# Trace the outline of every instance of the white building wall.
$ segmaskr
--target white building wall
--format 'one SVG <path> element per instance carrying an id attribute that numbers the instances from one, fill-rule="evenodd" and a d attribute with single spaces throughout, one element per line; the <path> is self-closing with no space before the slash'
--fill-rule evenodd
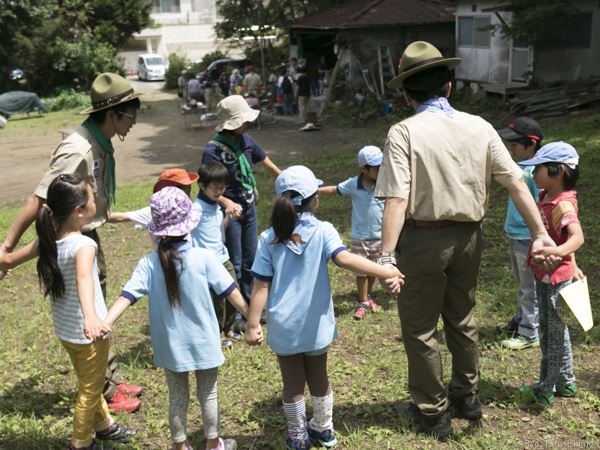
<path id="1" fill-rule="evenodd" d="M 458 18 L 462 16 L 475 17 L 490 17 L 492 25 L 499 25 L 500 21 L 494 12 L 482 12 L 483 9 L 495 7 L 497 2 L 493 0 L 476 2 L 476 11 L 473 11 L 474 1 L 467 2 L 458 0 L 456 12 L 457 17 L 456 26 L 456 56 L 462 58 L 462 62 L 455 70 L 456 79 L 486 83 L 505 83 L 509 81 L 509 56 L 510 44 L 499 31 L 492 33 L 489 48 L 460 45 L 458 43 L 459 32 L 458 27 Z M 500 12 L 504 20 L 510 21 L 510 13 Z"/>

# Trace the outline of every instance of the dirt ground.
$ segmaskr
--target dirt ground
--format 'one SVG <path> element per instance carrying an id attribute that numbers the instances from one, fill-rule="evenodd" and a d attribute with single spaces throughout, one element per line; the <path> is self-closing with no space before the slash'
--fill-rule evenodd
<path id="1" fill-rule="evenodd" d="M 137 123 L 122 143 L 114 136 L 113 143 L 116 149 L 117 171 L 117 184 L 127 184 L 138 180 L 155 177 L 167 167 L 182 167 L 195 171 L 199 165 L 201 148 L 214 134 L 213 126 L 201 129 L 186 130 L 178 99 L 173 93 L 166 93 L 161 88 L 163 83 L 145 83 L 133 81 L 134 89 L 148 93 L 142 97 L 142 106 Z M 382 143 L 386 135 L 375 136 L 373 130 L 366 128 L 335 128 L 326 124 L 321 131 L 299 132 L 300 125 L 297 117 L 276 117 L 275 123 L 265 123 L 261 130 L 253 129 L 249 131 L 275 162 L 306 155 L 315 156 L 348 150 L 349 157 L 353 159 L 358 146 L 368 143 Z M 0 179 L 0 205 L 20 204 L 35 188 L 48 166 L 50 154 L 61 141 L 63 126 L 55 129 L 32 129 L 26 132 L 0 134 L 0 170 L 3 175 Z"/>

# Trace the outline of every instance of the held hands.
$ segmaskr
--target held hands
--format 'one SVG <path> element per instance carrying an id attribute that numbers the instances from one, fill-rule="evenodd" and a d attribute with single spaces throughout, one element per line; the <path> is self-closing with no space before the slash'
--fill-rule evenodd
<path id="1" fill-rule="evenodd" d="M 245 335 L 245 339 L 247 344 L 251 346 L 255 346 L 261 344 L 263 340 L 263 331 L 260 323 L 256 326 L 250 326 L 248 323 Z"/>
<path id="2" fill-rule="evenodd" d="M 84 318 L 84 333 L 87 338 L 93 341 L 101 340 L 104 336 L 112 331 L 111 327 L 103 322 L 95 315 L 89 318 Z"/>
<path id="3" fill-rule="evenodd" d="M 559 265 L 562 260 L 562 257 L 559 253 L 558 248 L 552 239 L 547 234 L 545 237 L 534 240 L 531 251 L 532 259 L 532 263 L 538 267 L 541 267 L 544 271 L 549 272 L 555 269 Z"/>
<path id="4" fill-rule="evenodd" d="M 234 220 L 239 218 L 242 214 L 243 210 L 242 206 L 232 201 L 229 201 L 225 208 L 225 213 L 227 217 Z"/>
<path id="5" fill-rule="evenodd" d="M 401 288 L 404 284 L 404 276 L 394 265 L 390 264 L 386 264 L 384 267 L 389 270 L 389 276 L 384 279 L 380 279 L 381 284 L 388 293 L 392 295 L 396 295 L 400 292 Z"/>

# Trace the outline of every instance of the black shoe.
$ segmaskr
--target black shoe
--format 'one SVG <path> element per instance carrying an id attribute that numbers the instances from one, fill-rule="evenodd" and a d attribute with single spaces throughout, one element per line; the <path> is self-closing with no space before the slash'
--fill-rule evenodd
<path id="1" fill-rule="evenodd" d="M 512 337 L 517 333 L 518 329 L 519 323 L 512 320 L 508 321 L 505 325 L 496 327 L 496 332 L 497 334 Z"/>
<path id="2" fill-rule="evenodd" d="M 447 410 L 435 416 L 427 416 L 422 413 L 416 405 L 411 404 L 406 412 L 400 414 L 414 426 L 417 432 L 433 436 L 439 440 L 444 441 L 452 433 L 451 418 L 450 412 Z"/>
<path id="3" fill-rule="evenodd" d="M 471 393 L 464 396 L 455 399 L 451 399 L 451 403 L 457 415 L 455 416 L 470 420 L 477 420 L 481 419 L 482 415 L 481 404 L 479 399 L 477 393 Z"/>
<path id="4" fill-rule="evenodd" d="M 104 430 L 96 432 L 96 437 L 101 440 L 106 440 L 122 442 L 128 442 L 137 432 L 137 430 L 115 423 L 114 422 L 111 426 Z"/>
<path id="5" fill-rule="evenodd" d="M 233 326 L 233 330 L 238 333 L 244 333 L 246 332 L 247 322 L 246 320 L 242 318 L 243 319 L 238 319 L 234 322 Z"/>
<path id="6" fill-rule="evenodd" d="M 262 314 L 261 312 L 260 323 L 261 325 L 265 325 L 266 323 L 266 310 L 263 310 Z"/>

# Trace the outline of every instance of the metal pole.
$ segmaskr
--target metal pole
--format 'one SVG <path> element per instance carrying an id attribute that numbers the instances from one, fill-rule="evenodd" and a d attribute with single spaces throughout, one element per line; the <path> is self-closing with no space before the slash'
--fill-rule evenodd
<path id="1" fill-rule="evenodd" d="M 265 71 L 265 66 L 264 45 L 264 37 L 262 28 L 261 27 L 260 36 L 260 43 L 261 63 L 261 69 L 262 81 L 265 86 L 267 85 L 267 81 Z"/>

